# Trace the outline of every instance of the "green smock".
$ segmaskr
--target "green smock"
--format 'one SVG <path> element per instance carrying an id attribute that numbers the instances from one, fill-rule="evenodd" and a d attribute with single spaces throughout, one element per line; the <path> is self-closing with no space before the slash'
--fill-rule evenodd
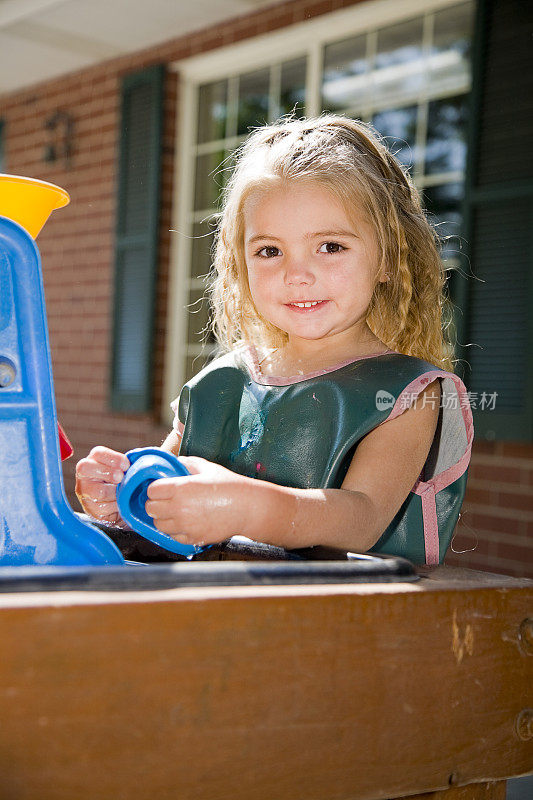
<path id="1" fill-rule="evenodd" d="M 184 386 L 179 398 L 171 404 L 176 412 L 175 426 L 183 436 L 179 454 L 200 456 L 246 476 L 297 488 L 340 488 L 358 444 L 365 435 L 382 423 L 401 414 L 431 381 L 440 378 L 442 395 L 436 432 L 423 470 L 395 517 L 370 552 L 403 556 L 416 563 L 435 564 L 441 562 L 451 541 L 464 497 L 474 431 L 470 405 L 464 384 L 459 377 L 420 359 L 391 351 L 378 355 L 364 356 L 326 371 L 290 378 L 261 376 L 254 349 L 243 348 L 214 360 Z"/>

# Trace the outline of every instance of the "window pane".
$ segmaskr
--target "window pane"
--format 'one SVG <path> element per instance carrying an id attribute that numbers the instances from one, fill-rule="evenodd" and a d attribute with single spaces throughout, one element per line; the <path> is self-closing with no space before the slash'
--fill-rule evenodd
<path id="1" fill-rule="evenodd" d="M 422 50 L 422 36 L 423 22 L 422 17 L 378 31 L 378 42 L 373 81 L 374 86 L 373 95 L 374 104 L 378 105 L 393 97 L 396 103 L 399 98 L 409 96 L 423 88 L 426 68 Z"/>
<path id="2" fill-rule="evenodd" d="M 225 151 L 218 151 L 198 156 L 196 162 L 196 173 L 195 202 L 194 206 L 195 210 L 206 210 L 215 207 L 221 191 L 223 183 L 223 175 L 218 173 L 219 168 L 225 157 Z"/>
<path id="3" fill-rule="evenodd" d="M 305 113 L 305 87 L 307 60 L 305 57 L 282 64 L 281 77 L 280 102 L 279 111 L 280 115 L 286 114 L 295 110 L 296 116 L 301 118 Z"/>
<path id="4" fill-rule="evenodd" d="M 191 261 L 192 261 L 191 274 L 191 278 L 202 278 L 210 272 L 212 261 L 212 250 L 214 238 L 214 223 L 207 221 L 203 221 L 193 225 L 193 235 Z"/>
<path id="5" fill-rule="evenodd" d="M 424 203 L 431 221 L 440 237 L 446 239 L 442 244 L 443 259 L 456 258 L 460 255 L 461 248 L 460 236 L 462 220 L 461 209 L 464 193 L 464 187 L 462 182 L 455 182 L 432 187 L 427 187 L 424 191 Z"/>
<path id="6" fill-rule="evenodd" d="M 249 133 L 249 127 L 257 126 L 268 122 L 269 112 L 269 69 L 262 69 L 241 76 L 239 82 L 238 119 L 238 135 Z"/>
<path id="7" fill-rule="evenodd" d="M 324 56 L 322 96 L 322 106 L 324 110 L 335 111 L 347 109 L 358 109 L 364 106 L 368 91 L 368 64 L 366 56 L 366 36 L 358 36 L 325 47 Z"/>
<path id="8" fill-rule="evenodd" d="M 198 142 L 202 143 L 205 142 L 224 138 L 226 128 L 227 106 L 227 81 L 207 84 L 200 87 L 199 91 L 198 124 Z"/>
<path id="9" fill-rule="evenodd" d="M 425 160 L 425 172 L 431 174 L 453 171 L 463 171 L 465 167 L 466 149 L 466 135 L 467 95 L 462 95 L 457 97 L 429 102 L 427 137 Z"/>
<path id="10" fill-rule="evenodd" d="M 470 50 L 474 7 L 473 3 L 466 3 L 437 12 L 435 16 L 434 38 L 430 61 L 430 79 L 434 94 L 468 85 L 470 74 Z"/>
<path id="11" fill-rule="evenodd" d="M 415 155 L 416 128 L 417 122 L 417 106 L 410 106 L 405 108 L 384 110 L 374 115 L 372 122 L 374 126 L 386 139 L 387 146 L 403 165 L 410 169 L 414 165 Z"/>

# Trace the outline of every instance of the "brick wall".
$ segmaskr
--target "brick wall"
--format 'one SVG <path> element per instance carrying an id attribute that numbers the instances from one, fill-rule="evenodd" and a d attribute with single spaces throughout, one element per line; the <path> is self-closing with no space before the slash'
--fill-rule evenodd
<path id="1" fill-rule="evenodd" d="M 533 577 L 533 445 L 518 443 L 475 441 L 470 468 L 465 501 L 452 545 L 453 550 L 466 552 L 449 552 L 445 563 L 519 576 Z"/>
<path id="2" fill-rule="evenodd" d="M 75 508 L 79 507 L 73 493 L 74 462 L 98 442 L 120 450 L 161 442 L 167 432 L 160 422 L 168 276 L 175 145 L 175 115 L 177 99 L 177 77 L 170 72 L 166 77 L 160 254 L 156 313 L 154 415 L 123 415 L 109 412 L 108 389 L 111 349 L 116 180 L 119 120 L 119 88 L 121 76 L 152 64 L 175 61 L 353 4 L 358 0 L 300 0 L 282 3 L 143 51 L 0 98 L 0 117 L 6 121 L 6 171 L 36 177 L 62 185 L 71 195 L 71 205 L 53 214 L 38 239 L 42 256 L 58 414 L 75 448 L 75 457 L 64 465 L 66 491 Z M 533 575 L 533 548 L 529 545 L 533 523 L 533 446 L 475 442 L 466 500 L 454 544 L 455 550 L 475 550 L 447 556 L 448 563 L 517 575 Z M 49 137 L 43 122 L 58 109 L 68 111 L 75 121 L 74 150 L 70 170 L 60 162 L 46 163 L 42 156 Z"/>

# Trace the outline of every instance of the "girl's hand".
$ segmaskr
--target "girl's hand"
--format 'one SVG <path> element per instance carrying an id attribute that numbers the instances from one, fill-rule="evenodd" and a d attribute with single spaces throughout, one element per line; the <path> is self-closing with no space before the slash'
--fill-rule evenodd
<path id="1" fill-rule="evenodd" d="M 75 492 L 84 511 L 95 518 L 115 524 L 120 523 L 121 519 L 116 500 L 116 487 L 121 481 L 130 464 L 127 458 L 124 454 L 99 445 L 92 449 L 87 457 L 79 461 L 76 466 L 76 481 Z"/>
<path id="2" fill-rule="evenodd" d="M 245 534 L 245 521 L 252 510 L 247 505 L 251 479 L 246 478 L 201 457 L 179 457 L 191 474 L 185 477 L 160 479 L 152 482 L 148 488 L 148 499 L 145 508 L 158 530 L 185 544 L 205 545 L 220 542 L 236 534 Z"/>

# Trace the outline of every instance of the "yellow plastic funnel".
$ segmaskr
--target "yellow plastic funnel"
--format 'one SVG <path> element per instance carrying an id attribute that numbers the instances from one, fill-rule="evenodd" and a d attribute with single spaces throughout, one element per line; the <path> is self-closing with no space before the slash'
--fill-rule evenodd
<path id="1" fill-rule="evenodd" d="M 56 185 L 35 179 L 6 174 L 0 174 L 0 214 L 20 224 L 35 239 L 43 227 L 53 210 L 66 206 L 71 201 L 67 192 Z"/>

